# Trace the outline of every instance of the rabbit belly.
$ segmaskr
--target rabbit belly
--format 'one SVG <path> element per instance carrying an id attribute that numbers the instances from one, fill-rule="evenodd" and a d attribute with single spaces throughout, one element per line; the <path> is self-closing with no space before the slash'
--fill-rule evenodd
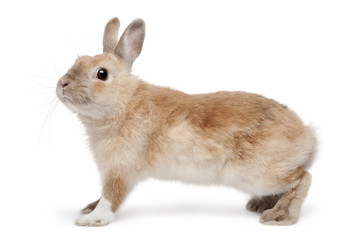
<path id="1" fill-rule="evenodd" d="M 162 147 L 163 153 L 159 155 L 151 171 L 151 177 L 172 180 L 177 180 L 188 183 L 224 185 L 234 187 L 250 194 L 259 195 L 279 194 L 287 189 L 290 183 L 285 180 L 290 175 L 300 166 L 299 162 L 308 156 L 308 151 L 307 147 L 296 146 L 290 143 L 285 143 L 273 140 L 267 141 L 261 146 L 259 151 L 254 152 L 249 159 L 241 160 L 229 149 L 213 139 L 208 138 L 204 138 L 197 133 L 189 124 L 184 123 L 171 130 L 168 136 L 170 140 L 164 143 Z"/>
<path id="2" fill-rule="evenodd" d="M 252 195 L 261 196 L 279 194 L 285 191 L 289 187 L 290 183 L 283 178 L 280 173 L 276 174 L 273 169 L 258 169 L 254 166 L 246 165 L 240 166 L 230 163 L 225 163 L 225 158 L 215 157 L 209 155 L 205 157 L 204 155 L 198 156 L 195 151 L 186 156 L 181 154 L 181 155 L 170 157 L 163 159 L 164 164 L 158 164 L 157 167 L 152 170 L 151 177 L 164 180 L 173 180 L 185 183 L 205 185 L 221 185 L 235 188 Z"/>
<path id="3" fill-rule="evenodd" d="M 158 165 L 157 168 L 152 171 L 151 177 L 164 180 L 173 180 L 191 184 L 218 185 L 222 185 L 232 187 L 253 195 L 264 195 L 277 194 L 283 192 L 289 185 L 278 178 L 272 178 L 269 176 L 265 176 L 259 172 L 255 171 L 254 169 L 250 170 L 249 166 L 243 167 L 234 166 L 231 164 L 224 165 L 224 159 L 212 158 L 209 157 L 203 158 L 191 154 L 187 156 L 182 155 L 177 157 L 164 159 L 167 164 Z M 219 162 L 216 164 L 213 162 Z"/>

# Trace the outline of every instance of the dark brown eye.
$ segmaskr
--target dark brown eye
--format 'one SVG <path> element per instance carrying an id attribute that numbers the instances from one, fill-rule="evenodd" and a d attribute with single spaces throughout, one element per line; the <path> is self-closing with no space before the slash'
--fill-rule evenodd
<path id="1" fill-rule="evenodd" d="M 108 72 L 107 69 L 103 68 L 101 68 L 97 70 L 97 72 L 96 77 L 101 80 L 103 81 L 107 80 L 108 76 Z"/>

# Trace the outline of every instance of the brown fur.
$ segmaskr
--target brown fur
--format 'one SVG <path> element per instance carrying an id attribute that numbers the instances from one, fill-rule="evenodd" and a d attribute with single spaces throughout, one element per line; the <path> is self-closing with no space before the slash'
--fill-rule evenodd
<path id="1" fill-rule="evenodd" d="M 118 40 L 118 35 L 120 23 L 118 18 L 113 18 L 107 23 L 105 28 L 103 40 L 103 52 L 110 52 L 114 50 L 116 46 L 116 44 Z"/>
<path id="2" fill-rule="evenodd" d="M 311 130 L 303 124 L 294 112 L 275 101 L 256 94 L 241 92 L 225 92 L 191 95 L 168 88 L 159 87 L 146 83 L 131 75 L 130 70 L 133 62 L 141 52 L 145 30 L 143 20 L 136 20 L 129 25 L 118 43 L 112 43 L 118 31 L 112 28 L 119 26 L 119 20 L 113 19 L 106 25 L 104 36 L 104 53 L 93 57 L 86 56 L 78 58 L 75 64 L 60 80 L 57 87 L 57 94 L 64 104 L 76 113 L 85 126 L 89 137 L 90 146 L 95 157 L 103 179 L 103 195 L 111 204 L 112 212 L 116 210 L 132 187 L 139 181 L 148 177 L 164 178 L 206 184 L 221 184 L 235 187 L 256 196 L 248 204 L 248 209 L 264 213 L 260 221 L 265 223 L 288 224 L 296 221 L 303 199 L 306 195 L 310 178 L 306 170 L 311 164 L 315 149 L 315 138 Z M 97 80 L 96 71 L 101 67 L 108 69 L 109 78 L 105 81 Z M 86 208 L 92 210 L 97 206 L 93 204 Z M 64 87 L 63 83 L 70 83 Z"/>
<path id="3" fill-rule="evenodd" d="M 105 181 L 103 185 L 103 194 L 107 200 L 108 199 L 111 202 L 112 206 L 112 211 L 115 212 L 120 205 L 124 199 L 126 195 L 128 190 L 125 181 L 126 180 L 121 177 L 116 177 L 116 174 L 111 173 L 110 176 L 107 176 L 104 181 Z"/>

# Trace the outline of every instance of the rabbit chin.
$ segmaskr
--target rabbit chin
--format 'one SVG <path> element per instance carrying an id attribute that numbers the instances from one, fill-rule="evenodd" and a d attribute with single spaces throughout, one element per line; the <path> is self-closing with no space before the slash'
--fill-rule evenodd
<path id="1" fill-rule="evenodd" d="M 71 105 L 69 108 L 72 112 L 77 113 L 77 114 L 82 116 L 91 118 L 97 120 L 102 120 L 108 118 L 112 115 L 111 110 L 109 107 L 101 105 L 94 103 L 87 103 L 89 104 L 75 105 Z"/>
<path id="2" fill-rule="evenodd" d="M 102 105 L 92 102 L 84 104 L 74 104 L 71 102 L 67 101 L 63 103 L 74 113 L 82 116 L 91 118 L 97 120 L 102 120 L 111 116 L 113 111 L 107 106 Z"/>

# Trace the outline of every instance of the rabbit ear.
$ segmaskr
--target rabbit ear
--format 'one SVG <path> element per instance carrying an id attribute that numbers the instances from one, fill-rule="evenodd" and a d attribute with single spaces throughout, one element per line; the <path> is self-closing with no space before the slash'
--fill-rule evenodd
<path id="1" fill-rule="evenodd" d="M 136 19 L 132 22 L 131 22 L 124 32 L 119 41 L 115 50 L 116 54 L 120 57 L 127 63 L 129 68 L 131 69 L 132 65 L 135 60 L 139 55 L 141 52 L 145 36 L 145 24 L 143 20 L 141 19 Z"/>
<path id="2" fill-rule="evenodd" d="M 106 25 L 105 27 L 103 41 L 103 52 L 113 52 L 117 44 L 118 40 L 118 35 L 120 24 L 118 18 L 112 18 Z"/>

